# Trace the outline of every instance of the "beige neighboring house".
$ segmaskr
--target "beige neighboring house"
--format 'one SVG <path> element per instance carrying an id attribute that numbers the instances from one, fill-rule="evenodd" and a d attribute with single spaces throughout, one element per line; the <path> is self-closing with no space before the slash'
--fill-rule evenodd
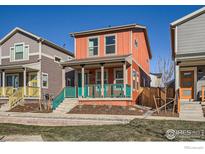
<path id="1" fill-rule="evenodd" d="M 162 82 L 162 73 L 150 73 L 151 82 L 150 85 L 152 87 L 164 87 L 163 83 Z"/>
<path id="2" fill-rule="evenodd" d="M 65 87 L 65 71 L 60 64 L 60 62 L 67 61 L 73 57 L 73 54 L 65 49 L 43 38 L 26 31 L 22 29 L 17 27 L 10 32 L 3 38 L 0 41 L 0 103 L 9 103 L 10 107 L 11 108 L 17 104 L 20 100 L 24 100 L 26 103 L 35 102 L 40 98 L 43 98 L 44 94 L 50 94 L 55 97 L 62 89 L 62 87 Z"/>

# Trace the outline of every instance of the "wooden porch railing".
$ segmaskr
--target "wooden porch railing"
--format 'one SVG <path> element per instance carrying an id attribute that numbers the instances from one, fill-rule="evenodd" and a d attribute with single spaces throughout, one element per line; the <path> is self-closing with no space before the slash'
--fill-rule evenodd
<path id="1" fill-rule="evenodd" d="M 24 98 L 24 88 L 20 87 L 22 88 L 18 88 L 10 97 L 9 95 L 9 102 L 8 100 L 9 103 L 9 107 L 12 108 L 21 100 Z"/>

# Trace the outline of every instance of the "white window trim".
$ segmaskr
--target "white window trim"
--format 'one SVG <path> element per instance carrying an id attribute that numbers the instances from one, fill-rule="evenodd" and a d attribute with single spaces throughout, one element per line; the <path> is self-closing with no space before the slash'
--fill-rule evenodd
<path id="1" fill-rule="evenodd" d="M 97 77 L 97 73 L 100 72 L 101 74 L 101 70 L 100 69 L 96 70 L 95 77 L 96 80 L 95 81 L 96 85 L 98 80 Z M 104 81 L 107 80 L 107 84 L 108 82 L 109 76 L 108 78 L 109 74 L 108 76 L 108 70 L 106 69 L 103 71 L 107 73 L 107 76 L 105 80 L 104 78 Z M 101 82 L 101 79 L 100 80 Z"/>
<path id="2" fill-rule="evenodd" d="M 25 42 L 22 42 L 18 43 L 14 43 L 14 46 L 12 47 L 11 46 L 10 49 L 11 52 L 11 47 L 12 49 L 13 47 L 14 51 L 14 58 L 15 59 L 11 60 L 12 59 L 11 54 L 12 53 L 10 52 L 10 58 L 10 62 L 15 62 L 29 60 L 29 54 L 30 50 L 29 46 L 30 45 L 25 45 Z M 23 57 L 23 59 L 18 59 L 17 61 L 15 56 L 16 54 L 15 47 L 17 45 L 23 45 L 23 56 L 24 56 L 25 52 L 25 47 L 27 46 L 28 48 L 28 58 L 25 58 Z"/>
<path id="3" fill-rule="evenodd" d="M 100 47 L 100 37 L 98 36 L 91 36 L 93 37 L 88 37 L 87 40 L 87 57 L 98 57 L 99 55 L 99 53 L 100 49 L 99 51 Z M 89 55 L 89 39 L 94 39 L 97 38 L 98 40 L 98 51 L 97 49 L 98 53 L 97 55 Z"/>
<path id="4" fill-rule="evenodd" d="M 54 62 L 58 63 L 62 62 L 62 58 L 58 56 L 55 55 L 54 58 Z M 60 60 L 60 62 L 56 61 L 55 58 L 59 58 Z"/>
<path id="5" fill-rule="evenodd" d="M 108 35 L 104 35 L 104 55 L 109 56 L 117 55 L 117 34 L 106 34 Z M 108 36 L 115 36 L 115 53 L 107 54 L 106 51 L 106 37 L 110 37 Z"/>
<path id="6" fill-rule="evenodd" d="M 48 85 L 49 78 L 48 73 L 42 73 L 42 81 L 41 85 L 42 83 L 42 88 L 47 89 L 48 89 L 49 83 Z M 47 86 L 43 86 L 43 75 L 47 75 Z"/>
<path id="7" fill-rule="evenodd" d="M 115 68 L 114 71 L 114 84 L 116 84 L 116 77 L 116 71 L 122 71 L 123 72 L 123 69 L 121 68 Z M 119 79 L 117 79 L 118 80 L 123 80 L 124 83 L 124 74 L 123 74 L 123 78 Z"/>

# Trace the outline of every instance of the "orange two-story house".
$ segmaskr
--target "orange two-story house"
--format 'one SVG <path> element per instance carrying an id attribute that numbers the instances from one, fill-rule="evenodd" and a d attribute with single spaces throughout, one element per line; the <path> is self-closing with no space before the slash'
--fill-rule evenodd
<path id="1" fill-rule="evenodd" d="M 125 25 L 92 30 L 86 31 L 70 33 L 73 38 L 74 36 L 75 48 L 74 52 L 75 56 L 75 59 L 62 63 L 62 67 L 72 67 L 75 71 L 75 92 L 74 96 L 78 98 L 79 103 L 85 104 L 106 105 L 117 105 L 122 106 L 133 105 L 136 103 L 140 87 L 146 87 L 150 85 L 150 60 L 152 56 L 148 39 L 147 31 L 145 26 L 134 24 Z"/>

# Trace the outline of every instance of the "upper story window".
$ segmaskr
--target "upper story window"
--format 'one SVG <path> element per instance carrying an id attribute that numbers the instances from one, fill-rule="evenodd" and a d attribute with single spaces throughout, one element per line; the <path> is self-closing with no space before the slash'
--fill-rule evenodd
<path id="1" fill-rule="evenodd" d="M 91 37 L 93 38 L 89 38 L 88 48 L 89 52 L 89 54 L 88 52 L 89 56 L 97 56 L 98 54 L 98 37 Z"/>
<path id="2" fill-rule="evenodd" d="M 108 35 L 110 36 L 105 36 L 105 50 L 106 54 L 115 54 L 116 50 L 115 52 L 116 48 L 116 36 L 114 35 Z"/>
<path id="3" fill-rule="evenodd" d="M 17 43 L 15 44 L 14 45 L 14 46 L 10 48 L 10 60 L 13 61 L 28 60 L 29 58 L 28 53 L 29 55 L 29 46 L 24 44 L 25 43 Z"/>

